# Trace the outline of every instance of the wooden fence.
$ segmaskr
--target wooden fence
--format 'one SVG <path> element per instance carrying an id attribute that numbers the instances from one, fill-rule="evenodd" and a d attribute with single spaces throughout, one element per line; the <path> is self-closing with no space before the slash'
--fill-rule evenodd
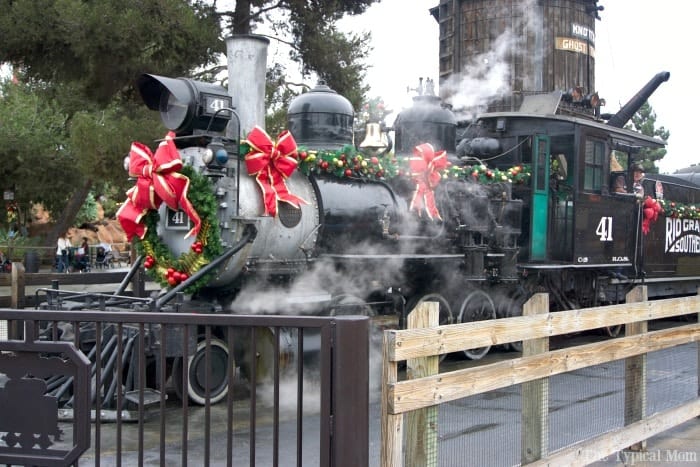
<path id="1" fill-rule="evenodd" d="M 638 448 L 650 437 L 700 415 L 700 397 L 672 409 L 645 418 L 646 390 L 646 355 L 650 352 L 665 349 L 700 340 L 700 322 L 652 332 L 647 331 L 647 321 L 696 313 L 700 316 L 700 295 L 647 302 L 647 286 L 639 286 L 628 293 L 626 304 L 550 313 L 548 294 L 536 294 L 524 305 L 523 316 L 488 321 L 438 326 L 438 308 L 436 303 L 420 304 L 409 318 L 409 329 L 384 332 L 382 395 L 382 441 L 381 466 L 402 467 L 406 458 L 415 466 L 438 465 L 434 451 L 437 444 L 437 408 L 440 404 L 522 383 L 521 461 L 523 465 L 584 465 L 629 447 Z M 547 448 L 549 377 L 621 359 L 625 359 L 625 426 L 552 453 Z M 468 349 L 523 341 L 523 357 L 438 374 L 439 355 Z M 549 351 L 549 337 L 625 324 L 625 337 Z M 399 382 L 397 367 L 401 361 L 407 361 L 407 378 Z M 698 350 L 698 366 L 700 374 L 700 350 Z M 591 460 L 591 452 L 600 457 Z"/>

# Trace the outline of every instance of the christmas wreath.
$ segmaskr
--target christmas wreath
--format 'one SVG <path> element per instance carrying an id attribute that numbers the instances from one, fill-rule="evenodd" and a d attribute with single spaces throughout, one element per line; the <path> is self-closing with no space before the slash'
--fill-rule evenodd
<path id="1" fill-rule="evenodd" d="M 117 217 L 129 241 L 136 238 L 135 246 L 139 254 L 145 255 L 144 266 L 151 277 L 161 285 L 172 287 L 187 279 L 220 254 L 222 249 L 216 216 L 217 206 L 209 180 L 191 167 L 184 166 L 174 142 L 174 133 L 170 132 L 159 145 L 154 155 L 147 146 L 137 142 L 132 143 L 129 158 L 129 174 L 136 179 L 136 183 L 127 193 L 127 199 L 117 213 Z M 157 227 L 160 220 L 158 209 L 163 202 L 172 210 L 181 210 L 187 215 L 193 226 L 185 237 L 196 236 L 190 250 L 176 258 L 157 235 Z M 207 283 L 208 277 L 202 277 L 184 290 L 192 294 Z"/>
<path id="2" fill-rule="evenodd" d="M 216 216 L 217 205 L 210 182 L 206 177 L 198 173 L 191 166 L 184 166 L 180 173 L 190 178 L 190 187 L 188 197 L 197 210 L 202 222 L 201 227 L 189 250 L 178 257 L 174 256 L 168 247 L 157 234 L 157 229 L 160 219 L 159 211 L 151 210 L 144 216 L 143 220 L 147 228 L 144 237 L 136 243 L 137 251 L 145 257 L 144 266 L 150 277 L 164 287 L 173 287 L 186 279 L 198 271 L 205 265 L 223 253 L 220 237 L 220 232 Z M 214 272 L 202 277 L 186 288 L 185 293 L 194 293 L 209 282 Z"/>

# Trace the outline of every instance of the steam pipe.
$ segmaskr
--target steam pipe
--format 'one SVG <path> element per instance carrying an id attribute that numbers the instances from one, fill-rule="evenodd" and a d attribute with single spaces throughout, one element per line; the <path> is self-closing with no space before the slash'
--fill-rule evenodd
<path id="1" fill-rule="evenodd" d="M 614 127 L 621 128 L 625 125 L 662 83 L 668 80 L 670 76 L 670 72 L 661 72 L 656 75 L 633 97 L 614 115 L 609 120 L 607 124 Z"/>
<path id="2" fill-rule="evenodd" d="M 176 296 L 178 292 L 184 289 L 203 276 L 217 267 L 240 250 L 247 244 L 253 242 L 257 234 L 257 230 L 251 223 L 246 226 L 240 241 L 234 245 L 228 250 L 195 273 L 160 297 L 156 302 L 155 307 L 157 311 L 166 303 Z"/>

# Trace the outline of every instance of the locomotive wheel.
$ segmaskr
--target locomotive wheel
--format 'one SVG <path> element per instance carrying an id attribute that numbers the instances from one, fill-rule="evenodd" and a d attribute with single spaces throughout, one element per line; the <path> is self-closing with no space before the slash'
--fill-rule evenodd
<path id="1" fill-rule="evenodd" d="M 407 310 L 411 311 L 421 303 L 426 302 L 437 302 L 439 305 L 439 326 L 453 324 L 453 316 L 449 302 L 444 296 L 438 293 L 428 293 L 428 294 L 421 296 L 416 299 L 416 297 L 412 297 L 407 304 Z M 439 360 L 442 361 L 447 357 L 447 354 L 441 354 Z"/>
<path id="2" fill-rule="evenodd" d="M 458 321 L 462 323 L 472 322 L 492 319 L 496 319 L 496 312 L 494 302 L 488 294 L 480 290 L 475 290 L 468 294 L 461 305 Z M 473 360 L 477 360 L 482 358 L 490 351 L 491 345 L 479 348 L 467 349 L 463 351 L 466 357 Z"/>
<path id="3" fill-rule="evenodd" d="M 212 338 L 210 350 L 211 373 L 209 377 L 210 389 L 210 403 L 217 403 L 228 395 L 228 369 L 232 370 L 236 367 L 229 358 L 229 353 L 226 345 L 222 340 Z M 206 379 L 207 375 L 206 356 L 206 340 L 198 343 L 195 353 L 188 358 L 187 395 L 193 403 L 201 405 L 206 404 Z M 184 396 L 182 376 L 182 358 L 176 358 L 173 364 L 172 373 L 172 380 L 176 394 L 180 399 Z"/>
<path id="4" fill-rule="evenodd" d="M 255 328 L 256 347 L 255 378 L 257 384 L 263 384 L 269 382 L 274 378 L 275 340 L 274 330 L 267 328 Z M 296 356 L 296 337 L 288 329 L 280 328 L 277 332 L 281 333 L 279 349 L 279 358 L 278 365 L 281 373 L 285 370 L 291 368 L 294 363 Z M 245 349 L 241 361 L 241 375 L 250 381 L 252 374 L 249 352 Z M 247 338 L 240 338 L 240 342 L 248 342 Z"/>
<path id="5" fill-rule="evenodd" d="M 499 305 L 497 317 L 504 317 L 508 318 L 511 317 L 522 316 L 522 312 L 523 306 L 529 297 L 525 291 L 521 290 L 517 290 L 507 298 L 503 298 Z M 523 352 L 523 346 L 522 341 L 512 342 L 504 345 L 506 348 L 516 352 Z"/>

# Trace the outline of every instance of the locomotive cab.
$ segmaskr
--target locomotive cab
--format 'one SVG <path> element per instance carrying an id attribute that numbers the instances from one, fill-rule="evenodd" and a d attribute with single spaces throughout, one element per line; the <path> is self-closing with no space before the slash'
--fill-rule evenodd
<path id="1" fill-rule="evenodd" d="M 644 210 L 643 201 L 633 194 L 631 168 L 641 148 L 663 148 L 665 142 L 621 127 L 627 122 L 607 123 L 599 118 L 599 109 L 579 109 L 560 91 L 551 94 L 525 97 L 519 112 L 497 112 L 480 115 L 466 130 L 457 149 L 457 156 L 466 161 L 487 159 L 501 170 L 520 164 L 529 170 L 531 177 L 528 183 L 513 186 L 514 197 L 522 199 L 524 207 L 518 268 L 525 273 L 535 273 L 547 282 L 560 282 L 556 286 L 549 284 L 553 290 L 562 291 L 555 297 L 561 308 L 594 305 L 601 295 L 596 283 L 602 276 L 615 282 L 647 277 L 655 269 L 647 247 L 653 239 L 643 233 Z M 621 112 L 631 116 L 660 83 L 668 79 L 668 73 L 659 73 Z M 654 181 L 645 181 L 647 194 L 655 198 Z M 584 297 L 573 289 L 587 290 Z"/>

